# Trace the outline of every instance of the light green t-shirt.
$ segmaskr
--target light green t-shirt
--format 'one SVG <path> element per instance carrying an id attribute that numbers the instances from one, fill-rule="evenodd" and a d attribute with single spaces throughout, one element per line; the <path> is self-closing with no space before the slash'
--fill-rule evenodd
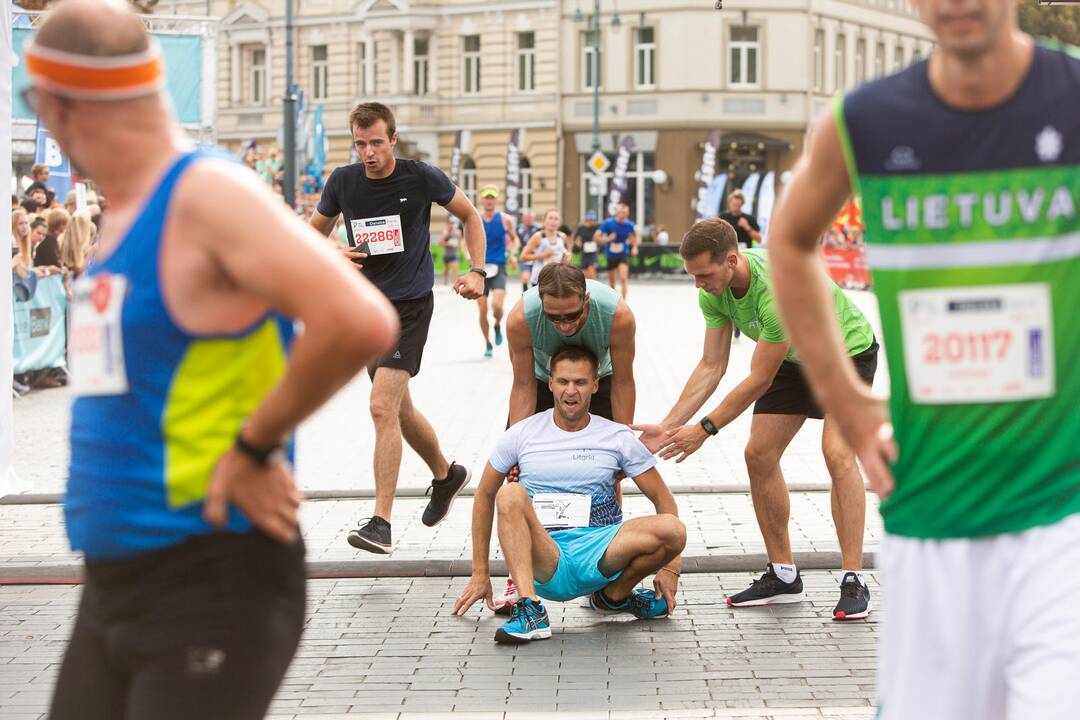
<path id="1" fill-rule="evenodd" d="M 762 339 L 771 343 L 783 343 L 789 339 L 781 322 L 768 268 L 766 249 L 757 248 L 740 251 L 750 267 L 750 286 L 742 298 L 736 298 L 729 287 L 719 296 L 699 289 L 699 304 L 708 328 L 719 328 L 730 321 L 744 334 L 755 341 Z M 873 344 L 874 336 L 870 323 L 839 286 L 832 282 L 834 306 L 849 356 L 854 356 L 868 349 Z M 788 349 L 785 360 L 799 362 L 793 347 Z"/>

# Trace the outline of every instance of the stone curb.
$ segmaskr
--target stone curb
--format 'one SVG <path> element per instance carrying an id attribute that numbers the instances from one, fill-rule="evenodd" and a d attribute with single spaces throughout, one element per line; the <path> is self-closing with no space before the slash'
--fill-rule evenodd
<path id="1" fill-rule="evenodd" d="M 749 494 L 749 485 L 727 483 L 725 484 L 686 484 L 668 486 L 673 495 Z M 306 500 L 344 500 L 373 499 L 375 495 L 374 489 L 359 489 L 355 490 L 339 489 L 337 490 L 316 490 L 304 491 L 303 495 Z M 62 502 L 63 495 L 59 493 L 28 493 L 8 495 L 0 497 L 0 505 L 37 505 L 58 504 Z M 831 490 L 831 485 L 823 483 L 793 482 L 788 484 L 789 492 L 827 492 Z M 396 494 L 396 499 L 414 499 L 426 497 L 429 488 L 399 488 Z M 627 486 L 623 491 L 626 496 L 639 496 L 643 494 L 636 486 Z M 462 490 L 459 497 L 472 497 L 475 493 L 475 487 L 467 487 Z"/>
<path id="2" fill-rule="evenodd" d="M 472 570 L 471 560 L 388 560 L 312 561 L 306 564 L 309 579 L 366 578 L 470 577 Z M 0 566 L 0 585 L 43 584 L 70 584 L 82 581 L 82 563 L 63 563 L 28 566 Z M 683 558 L 683 573 L 689 574 L 761 571 L 768 562 L 764 553 L 753 554 L 688 556 Z M 800 570 L 841 570 L 841 556 L 838 551 L 819 552 L 795 552 L 794 559 Z M 491 565 L 491 575 L 496 577 L 507 575 L 503 561 L 493 561 Z M 875 568 L 876 554 L 868 551 L 864 556 L 865 569 Z"/>

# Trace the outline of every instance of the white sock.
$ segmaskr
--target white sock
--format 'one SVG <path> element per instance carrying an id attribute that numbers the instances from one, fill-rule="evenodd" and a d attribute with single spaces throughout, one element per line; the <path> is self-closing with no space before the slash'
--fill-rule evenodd
<path id="1" fill-rule="evenodd" d="M 774 571 L 778 578 L 785 583 L 793 583 L 797 576 L 797 569 L 794 564 L 790 564 L 771 563 Z"/>
<path id="2" fill-rule="evenodd" d="M 864 580 L 861 575 L 861 571 L 855 570 L 842 570 L 841 578 L 842 576 L 843 578 L 846 574 L 851 573 L 855 575 L 857 580 L 860 584 L 865 585 Z"/>

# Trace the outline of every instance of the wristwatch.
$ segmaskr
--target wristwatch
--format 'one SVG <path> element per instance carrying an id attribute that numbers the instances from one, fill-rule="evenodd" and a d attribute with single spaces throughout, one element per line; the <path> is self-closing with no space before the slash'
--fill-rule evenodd
<path id="1" fill-rule="evenodd" d="M 712 422 L 707 415 L 700 420 L 700 424 L 703 428 L 709 435 L 714 436 L 718 434 L 719 430 Z"/>
<path id="2" fill-rule="evenodd" d="M 486 278 L 486 272 L 485 268 L 478 268 L 474 267 L 470 268 L 469 272 L 474 273 L 479 273 L 482 277 Z"/>
<path id="3" fill-rule="evenodd" d="M 243 436 L 242 430 L 236 434 L 234 442 L 234 447 L 241 453 L 246 456 L 256 464 L 263 467 L 269 466 L 274 455 L 282 449 L 282 444 L 279 442 L 269 447 L 260 447 L 253 444 L 246 440 Z"/>

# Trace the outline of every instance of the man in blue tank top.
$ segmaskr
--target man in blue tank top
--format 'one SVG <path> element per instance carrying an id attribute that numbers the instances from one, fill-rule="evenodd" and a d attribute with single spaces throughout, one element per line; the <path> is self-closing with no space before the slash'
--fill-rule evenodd
<path id="1" fill-rule="evenodd" d="M 1080 337 L 1075 315 L 1080 295 L 1080 51 L 1040 45 L 1018 28 L 1018 4 L 1005 0 L 914 0 L 938 43 L 929 59 L 842 96 L 814 128 L 810 150 L 788 187 L 769 234 L 778 299 L 814 389 L 860 459 L 880 503 L 886 533 L 877 559 L 888 596 L 877 682 L 878 717 L 887 720 L 1017 719 L 1072 720 L 1080 707 L 1080 449 L 1080 374 L 1076 367 Z M 846 373 L 821 266 L 818 239 L 852 191 L 861 195 L 867 252 L 888 353 L 891 387 L 887 406 Z"/>
<path id="2" fill-rule="evenodd" d="M 604 247 L 610 288 L 615 288 L 617 279 L 619 280 L 622 298 L 626 298 L 628 294 L 628 283 L 630 257 L 637 257 L 640 238 L 635 225 L 629 218 L 629 207 L 624 203 L 619 203 L 616 208 L 615 215 L 601 223 L 596 234 L 597 241 Z"/>
<path id="3" fill-rule="evenodd" d="M 482 208 L 481 215 L 484 226 L 486 245 L 484 294 L 478 301 L 480 329 L 485 343 L 485 357 L 492 357 L 493 347 L 489 331 L 488 308 L 488 297 L 491 296 L 491 308 L 494 318 L 494 345 L 501 345 L 503 341 L 502 323 L 507 279 L 506 265 L 509 261 L 512 266 L 515 261 L 515 253 L 520 242 L 511 219 L 495 209 L 500 192 L 493 185 L 482 188 L 479 195 Z"/>
<path id="4" fill-rule="evenodd" d="M 106 0 L 68 0 L 51 12 L 24 51 L 31 87 L 24 97 L 46 127 L 110 199 L 110 223 L 103 229 L 94 259 L 72 289 L 70 353 L 72 366 L 71 463 L 64 506 L 69 540 L 85 556 L 85 583 L 77 618 L 55 687 L 50 716 L 56 720 L 113 720 L 120 718 L 243 720 L 262 719 L 293 656 L 304 624 L 305 570 L 297 516 L 300 499 L 289 462 L 294 428 L 396 338 L 396 319 L 387 300 L 242 166 L 195 149 L 173 114 L 165 89 L 162 54 L 128 6 Z M 293 320 L 304 324 L 304 333 L 293 336 Z"/>

